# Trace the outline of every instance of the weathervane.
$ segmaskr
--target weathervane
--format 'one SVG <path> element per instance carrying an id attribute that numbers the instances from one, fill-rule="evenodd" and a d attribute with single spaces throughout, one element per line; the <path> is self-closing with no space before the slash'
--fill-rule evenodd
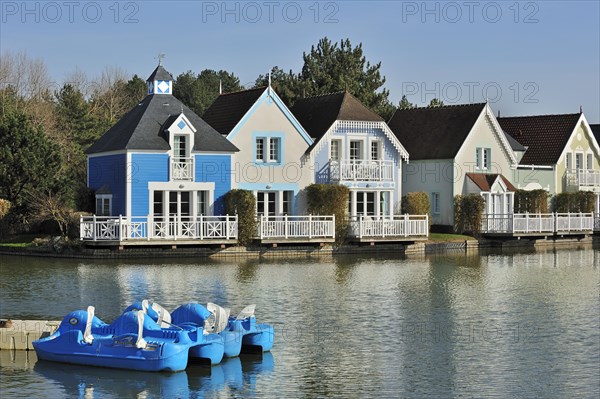
<path id="1" fill-rule="evenodd" d="M 161 53 L 159 53 L 157 57 L 154 58 L 157 59 L 158 59 L 158 65 L 160 66 L 162 64 L 162 60 L 166 57 L 165 54 Z"/>

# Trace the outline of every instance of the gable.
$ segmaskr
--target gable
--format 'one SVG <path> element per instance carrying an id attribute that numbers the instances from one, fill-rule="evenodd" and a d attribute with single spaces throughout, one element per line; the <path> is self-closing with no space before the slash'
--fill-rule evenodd
<path id="1" fill-rule="evenodd" d="M 559 162 L 563 161 L 566 153 L 569 152 L 580 152 L 587 153 L 592 152 L 596 157 L 600 157 L 600 150 L 598 143 L 590 126 L 582 114 L 571 135 L 558 161 Z"/>
<path id="2" fill-rule="evenodd" d="M 475 156 L 477 148 L 489 148 L 492 152 L 491 159 L 492 167 L 500 168 L 497 173 L 508 173 L 508 169 L 517 165 L 516 157 L 506 137 L 502 131 L 488 105 L 486 105 L 473 126 L 471 130 L 462 144 L 455 158 L 457 163 L 468 171 L 472 169 L 471 165 L 474 165 L 476 156 Z"/>
<path id="3" fill-rule="evenodd" d="M 247 130 L 247 124 L 252 124 L 252 130 L 269 130 L 271 126 L 273 130 L 281 130 L 277 126 L 285 121 L 291 125 L 293 129 L 302 139 L 308 146 L 314 143 L 312 139 L 272 88 L 267 88 L 262 94 L 248 110 L 227 136 L 227 139 L 233 142 L 240 131 Z M 280 122 L 274 124 L 276 120 Z"/>

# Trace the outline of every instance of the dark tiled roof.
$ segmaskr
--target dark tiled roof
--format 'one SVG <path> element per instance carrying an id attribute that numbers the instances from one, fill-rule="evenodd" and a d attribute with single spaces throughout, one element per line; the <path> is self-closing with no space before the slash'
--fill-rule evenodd
<path id="1" fill-rule="evenodd" d="M 230 93 L 222 94 L 207 108 L 203 115 L 203 119 L 217 131 L 223 135 L 228 135 L 261 96 L 266 89 L 266 87 L 257 88 Z"/>
<path id="2" fill-rule="evenodd" d="M 597 142 L 600 144 L 600 124 L 593 124 L 595 125 L 590 125 L 590 127 Z"/>
<path id="3" fill-rule="evenodd" d="M 490 191 L 494 183 L 499 175 L 507 187 L 508 191 L 516 191 L 516 189 L 509 180 L 504 177 L 503 175 L 499 174 L 493 174 L 471 173 L 466 173 L 466 176 L 470 178 L 482 191 Z"/>
<path id="4" fill-rule="evenodd" d="M 164 69 L 162 65 L 158 65 L 157 67 L 150 76 L 147 80 L 148 81 L 160 80 L 173 81 L 173 77 L 169 72 Z"/>
<path id="5" fill-rule="evenodd" d="M 520 162 L 523 165 L 551 165 L 556 164 L 576 126 L 581 114 L 576 114 L 552 115 L 526 116 L 520 117 L 507 117 L 499 118 L 498 121 L 504 131 L 523 145 L 528 148 Z"/>
<path id="6" fill-rule="evenodd" d="M 129 150 L 156 150 L 161 151 L 171 149 L 163 131 L 170 126 L 169 121 L 173 122 L 182 111 L 196 129 L 194 151 L 209 151 L 226 152 L 239 151 L 236 147 L 222 136 L 192 111 L 172 95 L 158 94 L 156 95 L 148 95 L 143 101 L 124 116 L 85 152 L 89 154 L 128 149 Z"/>
<path id="7" fill-rule="evenodd" d="M 383 122 L 382 118 L 363 104 L 351 94 L 346 91 L 311 97 L 298 100 L 290 110 L 314 141 L 307 151 L 310 152 L 333 124 L 336 120 L 357 121 L 364 121 Z"/>
<path id="8" fill-rule="evenodd" d="M 451 159 L 455 157 L 485 106 L 484 102 L 474 104 L 456 105 L 437 107 L 425 107 L 401 110 L 397 110 L 388 123 L 390 128 L 409 153 L 411 160 L 440 159 Z"/>

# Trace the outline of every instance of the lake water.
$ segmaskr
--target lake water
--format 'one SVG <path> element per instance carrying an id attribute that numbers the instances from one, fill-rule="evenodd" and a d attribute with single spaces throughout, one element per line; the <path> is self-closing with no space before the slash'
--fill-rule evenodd
<path id="1" fill-rule="evenodd" d="M 173 374 L 152 374 L 38 362 L 34 353 L 4 351 L 0 353 L 0 397 L 136 398 L 269 397 L 333 397 L 354 398 L 373 397 L 446 398 L 457 397 L 598 398 L 600 394 L 600 250 L 586 249 L 551 250 L 535 253 L 456 254 L 406 257 L 360 257 L 310 258 L 295 260 L 248 260 L 88 261 L 0 256 L 0 317 L 18 319 L 61 319 L 67 312 L 94 304 L 97 316 L 109 323 L 129 304 L 147 297 L 171 310 L 182 303 L 213 301 L 236 312 L 249 303 L 257 304 L 257 320 L 275 325 L 276 336 L 272 354 L 231 359 L 216 367 L 190 366 L 185 372 Z"/>

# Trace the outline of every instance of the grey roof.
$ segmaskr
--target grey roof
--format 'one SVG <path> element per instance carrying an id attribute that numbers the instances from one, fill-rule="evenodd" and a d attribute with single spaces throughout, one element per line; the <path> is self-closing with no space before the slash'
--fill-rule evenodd
<path id="1" fill-rule="evenodd" d="M 173 77 L 169 72 L 164 69 L 162 65 L 158 65 L 157 67 L 146 81 L 162 80 L 173 81 Z"/>
<path id="2" fill-rule="evenodd" d="M 527 147 L 526 147 L 521 144 L 510 135 L 503 131 L 503 133 L 507 140 L 513 151 L 516 151 L 523 152 L 527 150 Z"/>
<path id="3" fill-rule="evenodd" d="M 215 130 L 174 96 L 165 94 L 153 94 L 148 96 L 139 104 L 126 114 L 85 152 L 90 154 L 121 150 L 150 150 L 165 151 L 171 149 L 164 131 L 182 112 L 196 129 L 194 151 L 236 152 L 240 150 Z"/>

